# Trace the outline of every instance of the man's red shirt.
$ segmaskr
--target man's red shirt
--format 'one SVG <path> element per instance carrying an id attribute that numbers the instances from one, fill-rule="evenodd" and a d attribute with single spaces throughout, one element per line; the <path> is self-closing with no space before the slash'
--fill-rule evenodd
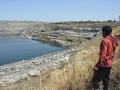
<path id="1" fill-rule="evenodd" d="M 101 42 L 100 46 L 99 59 L 98 63 L 95 65 L 98 67 L 112 67 L 113 57 L 115 50 L 118 45 L 118 43 L 116 39 L 117 38 L 115 38 L 110 35 L 109 35 L 104 38 L 103 39 Z"/>

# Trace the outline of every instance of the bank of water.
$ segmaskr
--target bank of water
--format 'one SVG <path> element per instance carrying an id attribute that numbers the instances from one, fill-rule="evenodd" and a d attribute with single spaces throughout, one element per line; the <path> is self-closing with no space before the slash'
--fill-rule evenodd
<path id="1" fill-rule="evenodd" d="M 16 36 L 12 35 L 13 36 L 9 35 L 0 35 L 0 65 L 2 65 L 15 62 L 28 59 L 43 55 L 44 54 L 50 53 L 53 52 L 64 50 L 64 48 L 56 46 L 51 45 L 47 43 L 40 42 L 33 40 L 26 39 L 20 38 Z"/>

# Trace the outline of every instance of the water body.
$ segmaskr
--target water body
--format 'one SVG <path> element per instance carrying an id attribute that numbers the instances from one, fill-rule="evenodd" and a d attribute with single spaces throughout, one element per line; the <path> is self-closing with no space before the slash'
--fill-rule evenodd
<path id="1" fill-rule="evenodd" d="M 34 57 L 41 56 L 41 55 L 49 53 L 58 51 L 63 50 L 64 50 L 64 48 L 56 46 L 51 45 L 47 43 L 44 43 L 32 40 L 19 38 L 18 37 L 9 35 L 10 36 L 6 35 L 8 36 L 4 35 L 0 35 L 0 65 L 6 64 L 18 61 L 29 59 Z"/>

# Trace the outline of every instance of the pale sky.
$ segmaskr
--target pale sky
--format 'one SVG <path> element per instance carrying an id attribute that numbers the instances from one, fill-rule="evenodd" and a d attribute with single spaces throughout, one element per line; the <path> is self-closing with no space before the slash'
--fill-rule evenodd
<path id="1" fill-rule="evenodd" d="M 117 19 L 120 14 L 120 0 L 0 0 L 0 20 L 26 20 L 43 21 L 66 21 L 83 20 L 104 20 L 113 19 L 111 20 Z"/>

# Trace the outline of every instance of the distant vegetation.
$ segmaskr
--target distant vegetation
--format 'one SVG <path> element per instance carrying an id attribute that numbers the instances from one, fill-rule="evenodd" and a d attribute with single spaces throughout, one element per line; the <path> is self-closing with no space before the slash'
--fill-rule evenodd
<path id="1" fill-rule="evenodd" d="M 53 24 L 68 24 L 66 25 L 75 24 L 80 24 L 85 23 L 83 24 L 87 23 L 85 24 L 90 23 L 96 23 L 94 24 L 99 23 L 99 24 L 102 23 L 111 23 L 118 22 L 116 20 L 112 20 L 102 21 L 96 21 L 89 20 L 85 21 L 69 21 L 65 22 L 67 21 L 63 22 L 57 22 Z"/>

